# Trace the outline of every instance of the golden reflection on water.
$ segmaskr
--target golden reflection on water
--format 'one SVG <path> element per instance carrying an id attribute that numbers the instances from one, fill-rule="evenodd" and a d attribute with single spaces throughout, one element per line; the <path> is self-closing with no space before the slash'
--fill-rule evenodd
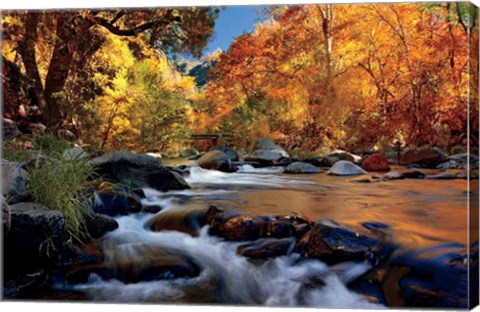
<path id="1" fill-rule="evenodd" d="M 467 187 L 467 180 L 460 179 L 454 180 L 406 180 L 384 181 L 372 183 L 359 183 L 351 181 L 363 177 L 334 177 L 323 174 L 297 177 L 301 179 L 312 180 L 316 183 L 312 185 L 292 185 L 292 189 L 270 190 L 246 190 L 242 195 L 242 202 L 236 207 L 248 213 L 268 215 L 297 213 L 306 215 L 314 221 L 324 218 L 329 218 L 361 232 L 369 231 L 362 227 L 361 222 L 381 222 L 391 227 L 387 233 L 391 234 L 393 240 L 408 248 L 428 247 L 453 242 L 467 245 L 467 231 L 468 225 L 467 202 L 468 198 Z M 471 194 L 478 197 L 478 188 Z"/>

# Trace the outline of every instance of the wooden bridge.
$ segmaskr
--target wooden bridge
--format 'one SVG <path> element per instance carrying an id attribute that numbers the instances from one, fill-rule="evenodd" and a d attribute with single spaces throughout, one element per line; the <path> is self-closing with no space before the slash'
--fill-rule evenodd
<path id="1" fill-rule="evenodd" d="M 231 134 L 223 134 L 219 133 L 221 134 L 192 134 L 190 137 L 191 140 L 212 140 L 212 142 L 214 146 L 218 145 L 218 141 L 220 138 L 227 137 L 233 137 L 233 135 Z"/>

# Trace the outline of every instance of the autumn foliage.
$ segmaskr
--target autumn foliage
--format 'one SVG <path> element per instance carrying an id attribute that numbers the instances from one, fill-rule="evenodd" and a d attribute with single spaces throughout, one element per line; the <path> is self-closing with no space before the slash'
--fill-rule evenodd
<path id="1" fill-rule="evenodd" d="M 4 35 L 2 55 L 7 65 L 10 84 L 4 86 L 5 116 L 20 122 L 24 119 L 43 121 L 55 130 L 74 123 L 75 133 L 83 142 L 102 150 L 126 148 L 139 151 L 164 151 L 176 145 L 187 145 L 190 133 L 227 133 L 233 135 L 224 139 L 223 144 L 249 150 L 257 136 L 270 137 L 286 147 L 313 151 L 323 147 L 341 148 L 359 152 L 371 149 L 388 149 L 398 140 L 406 147 L 434 144 L 447 149 L 466 145 L 467 140 L 478 142 L 478 106 L 468 103 L 478 103 L 478 60 L 468 55 L 478 55 L 478 12 L 472 4 L 458 3 L 368 4 L 334 5 L 327 4 L 272 7 L 263 12 L 265 18 L 251 31 L 238 36 L 227 51 L 208 56 L 216 64 L 209 73 L 206 86 L 199 88 L 194 77 L 179 74 L 171 57 L 177 52 L 188 52 L 198 57 L 212 34 L 218 10 L 213 8 L 167 9 L 124 11 L 32 12 L 14 12 L 2 16 Z M 14 85 L 23 81 L 28 85 L 28 95 L 17 101 Z M 17 114 L 21 105 L 27 113 L 22 115 Z M 473 130 L 467 133 L 468 121 Z M 466 116 L 470 107 L 470 121 Z"/>

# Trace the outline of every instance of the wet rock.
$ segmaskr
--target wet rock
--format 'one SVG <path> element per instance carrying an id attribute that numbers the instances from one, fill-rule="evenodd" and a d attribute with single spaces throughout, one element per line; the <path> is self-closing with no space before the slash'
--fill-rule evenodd
<path id="1" fill-rule="evenodd" d="M 80 147 L 73 147 L 64 151 L 62 155 L 63 159 L 67 161 L 75 160 L 79 160 L 88 158 L 88 154 Z"/>
<path id="2" fill-rule="evenodd" d="M 111 216 L 122 215 L 126 215 L 132 213 L 140 212 L 142 208 L 141 199 L 134 193 L 129 193 L 123 189 L 111 190 L 113 191 L 99 193 L 95 193 L 95 199 L 92 208 L 95 213 Z"/>
<path id="3" fill-rule="evenodd" d="M 438 180 L 446 180 L 457 179 L 457 175 L 452 173 L 444 172 L 445 173 L 441 173 L 434 175 L 424 177 L 427 179 Z"/>
<path id="4" fill-rule="evenodd" d="M 182 149 L 180 152 L 180 156 L 183 157 L 189 157 L 196 156 L 200 154 L 198 150 L 192 147 L 190 148 Z"/>
<path id="5" fill-rule="evenodd" d="M 197 235 L 198 231 L 207 223 L 206 219 L 207 209 L 190 209 L 174 210 L 172 209 L 158 214 L 148 222 L 147 226 L 152 230 L 157 232 L 162 231 L 177 231 L 185 233 L 192 235 Z"/>
<path id="6" fill-rule="evenodd" d="M 303 162 L 294 162 L 286 167 L 284 171 L 284 173 L 295 174 L 310 174 L 317 173 L 321 172 L 321 169 L 311 164 Z"/>
<path id="7" fill-rule="evenodd" d="M 8 218 L 9 226 L 5 228 L 4 244 L 6 257 L 4 258 L 6 267 L 9 271 L 22 270 L 28 268 L 54 263 L 58 254 L 62 251 L 65 235 L 65 221 L 61 212 L 52 210 L 42 205 L 29 202 L 23 202 L 8 206 Z"/>
<path id="8" fill-rule="evenodd" d="M 161 164 L 160 160 L 154 158 L 146 155 L 138 155 L 126 152 L 112 152 L 91 160 L 91 164 L 95 167 L 98 175 L 115 183 L 121 183 L 129 186 L 133 188 L 142 187 L 148 187 L 163 191 L 188 189 L 189 187 L 186 181 L 177 173 L 169 170 Z"/>
<path id="9" fill-rule="evenodd" d="M 145 205 L 142 209 L 142 211 L 146 213 L 150 213 L 154 214 L 160 212 L 163 208 L 162 206 L 158 205 Z"/>
<path id="10" fill-rule="evenodd" d="M 210 151 L 216 150 L 221 152 L 225 154 L 231 161 L 237 161 L 239 160 L 239 156 L 237 152 L 234 150 L 228 147 L 222 146 L 215 146 L 210 149 Z"/>
<path id="11" fill-rule="evenodd" d="M 252 243 L 245 244 L 238 247 L 237 253 L 243 256 L 254 259 L 260 259 L 265 260 L 281 256 L 288 255 L 295 249 L 296 243 L 296 239 L 292 238 L 275 239 L 269 238 L 264 238 L 256 240 Z"/>
<path id="12" fill-rule="evenodd" d="M 114 230 L 118 228 L 118 224 L 116 220 L 110 217 L 96 213 L 87 213 L 83 216 L 85 223 L 86 229 L 92 238 L 97 239 L 101 237 L 107 233 Z"/>
<path id="13" fill-rule="evenodd" d="M 328 172 L 327 174 L 332 175 L 343 176 L 362 175 L 367 173 L 367 172 L 357 165 L 356 165 L 349 161 L 341 160 L 337 162 L 333 165 L 333 166 Z"/>
<path id="14" fill-rule="evenodd" d="M 257 217 L 249 216 L 245 215 L 241 215 L 232 218 L 220 224 L 217 228 L 218 237 L 219 236 L 226 240 L 231 241 L 250 241 L 255 240 L 261 237 L 266 234 L 266 223 L 261 219 Z"/>
<path id="15" fill-rule="evenodd" d="M 273 165 L 276 166 L 288 166 L 293 163 L 293 160 L 291 158 L 285 157 L 283 157 L 279 159 L 275 161 L 274 161 Z"/>
<path id="16" fill-rule="evenodd" d="M 352 180 L 352 182 L 361 183 L 373 183 L 371 182 L 373 181 L 368 178 L 362 178 L 364 179 L 360 179 Z"/>
<path id="17" fill-rule="evenodd" d="M 365 159 L 364 159 L 361 166 L 364 170 L 369 171 L 381 172 L 384 171 L 389 171 L 390 169 L 387 158 L 382 154 L 380 153 L 374 153 Z"/>
<path id="18" fill-rule="evenodd" d="M 200 272 L 200 268 L 191 258 L 176 251 L 161 246 L 140 243 L 138 244 L 125 244 L 117 246 L 114 249 L 107 251 L 105 263 L 108 268 L 115 268 L 115 278 L 130 283 L 145 281 L 165 279 L 173 279 L 183 277 L 196 277 Z"/>
<path id="19" fill-rule="evenodd" d="M 363 235 L 358 234 L 340 226 L 330 226 L 317 222 L 311 230 L 300 239 L 299 245 L 305 257 L 316 258 L 329 264 L 333 264 L 348 261 L 357 261 L 364 260 L 367 254 L 370 250 L 377 242 L 373 239 Z"/>
<path id="20" fill-rule="evenodd" d="M 298 239 L 299 239 L 305 235 L 311 228 L 314 224 L 314 223 L 304 218 L 297 215 L 292 215 L 294 216 L 280 216 L 276 218 L 277 221 L 282 222 L 286 222 L 290 223 L 293 227 L 293 235 Z"/>
<path id="21" fill-rule="evenodd" d="M 3 118 L 3 133 L 4 139 L 12 139 L 18 137 L 22 134 L 18 128 L 16 124 L 13 120 L 7 118 Z"/>
<path id="22" fill-rule="evenodd" d="M 400 158 L 400 164 L 403 165 L 416 164 L 424 168 L 435 168 L 441 163 L 447 161 L 447 156 L 445 152 L 440 149 L 436 147 L 421 147 L 423 148 L 418 148 L 407 150 L 403 152 Z"/>
<path id="23" fill-rule="evenodd" d="M 330 167 L 334 164 L 326 157 L 314 157 L 304 161 L 311 164 L 317 167 Z M 338 158 L 337 162 L 339 160 Z"/>
<path id="24" fill-rule="evenodd" d="M 27 274 L 23 274 L 14 278 L 10 279 L 4 279 L 3 287 L 3 299 L 19 299 L 23 298 L 32 299 L 30 295 L 36 292 L 47 285 L 48 281 L 48 275 L 42 270 L 41 270 Z"/>
<path id="25" fill-rule="evenodd" d="M 413 170 L 415 171 L 403 172 L 402 175 L 407 179 L 423 179 L 427 176 L 425 174 L 419 171 Z"/>
<path id="26" fill-rule="evenodd" d="M 231 161 L 226 154 L 222 152 L 217 150 L 213 150 L 208 152 L 201 157 L 197 160 L 197 164 L 203 169 L 216 170 L 226 172 L 233 172 L 237 171 L 237 167 L 233 166 Z"/>
<path id="27" fill-rule="evenodd" d="M 384 179 L 389 180 L 394 180 L 405 179 L 405 177 L 402 173 L 396 172 L 387 172 L 383 177 Z"/>
<path id="28" fill-rule="evenodd" d="M 7 198 L 19 196 L 24 196 L 26 192 L 26 182 L 28 178 L 28 173 L 22 168 L 21 164 L 1 159 L 2 187 L 2 195 L 7 197 Z"/>

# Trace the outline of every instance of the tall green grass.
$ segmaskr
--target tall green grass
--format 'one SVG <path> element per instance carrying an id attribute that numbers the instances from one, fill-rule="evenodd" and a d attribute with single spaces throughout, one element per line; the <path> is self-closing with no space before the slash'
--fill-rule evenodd
<path id="1" fill-rule="evenodd" d="M 46 206 L 53 210 L 58 210 L 63 214 L 65 221 L 65 227 L 71 241 L 81 242 L 89 237 L 84 223 L 83 214 L 85 211 L 84 205 L 85 201 L 91 202 L 94 198 L 85 191 L 94 185 L 92 180 L 93 168 L 86 160 L 80 159 L 74 159 L 70 161 L 66 161 L 59 157 L 50 156 L 45 162 L 37 161 L 34 168 L 32 169 L 26 184 L 27 190 L 32 196 L 36 202 Z"/>

